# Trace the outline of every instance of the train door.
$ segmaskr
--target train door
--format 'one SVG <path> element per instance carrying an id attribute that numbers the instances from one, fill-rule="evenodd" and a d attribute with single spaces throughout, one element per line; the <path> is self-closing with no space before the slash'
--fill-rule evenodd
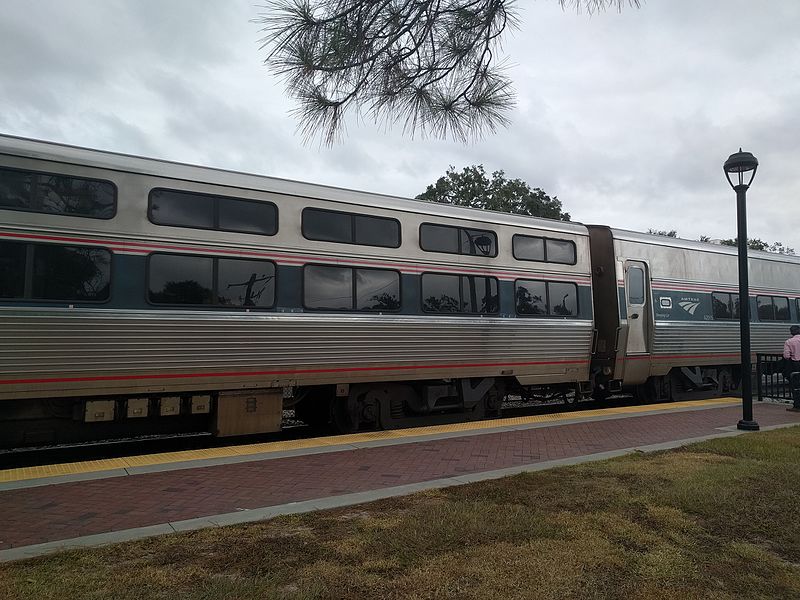
<path id="1" fill-rule="evenodd" d="M 627 327 L 625 358 L 624 385 L 643 383 L 649 376 L 650 372 L 649 325 L 649 279 L 647 265 L 640 261 L 626 261 L 624 266 L 625 276 L 625 291 Z"/>

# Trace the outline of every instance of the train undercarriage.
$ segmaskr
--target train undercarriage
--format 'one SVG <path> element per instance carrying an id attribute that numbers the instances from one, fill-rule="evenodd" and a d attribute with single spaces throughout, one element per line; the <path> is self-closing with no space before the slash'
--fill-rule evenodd
<path id="1" fill-rule="evenodd" d="M 344 384 L 277 389 L 262 389 L 129 397 L 38 399 L 0 401 L 0 449 L 158 436 L 203 433 L 222 437 L 254 435 L 279 431 L 286 411 L 293 411 L 293 419 L 309 425 L 321 433 L 345 433 L 479 420 L 498 417 L 511 398 L 515 404 L 571 404 L 593 399 L 602 402 L 616 394 L 632 394 L 642 403 L 686 400 L 735 393 L 741 374 L 736 366 L 675 367 L 665 376 L 651 377 L 643 384 L 624 390 L 619 382 L 569 383 L 521 387 L 514 378 L 471 378 L 427 381 Z"/>

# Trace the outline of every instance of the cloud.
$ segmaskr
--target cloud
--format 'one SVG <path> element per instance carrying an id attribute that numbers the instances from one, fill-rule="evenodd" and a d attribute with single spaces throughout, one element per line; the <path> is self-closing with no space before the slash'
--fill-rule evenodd
<path id="1" fill-rule="evenodd" d="M 561 10 L 557 2 L 525 3 L 521 28 L 506 43 L 519 100 L 510 127 L 467 146 L 441 140 L 404 137 L 399 128 L 387 129 L 351 117 L 345 141 L 332 149 L 304 144 L 289 113 L 293 107 L 281 84 L 262 64 L 258 26 L 251 21 L 262 9 L 244 1 L 181 0 L 128 2 L 121 0 L 5 2 L 0 32 L 0 129 L 7 133 L 397 195 L 415 196 L 449 167 L 483 163 L 488 171 L 501 170 L 559 197 L 575 219 L 633 229 L 677 229 L 682 236 L 734 237 L 735 229 L 734 195 L 723 178 L 721 164 L 740 145 L 756 153 L 762 163 L 750 196 L 750 234 L 799 248 L 800 186 L 795 165 L 799 162 L 800 100 L 800 2 L 757 4 L 744 0 L 726 0 L 726 5 L 679 0 L 589 16 Z"/>

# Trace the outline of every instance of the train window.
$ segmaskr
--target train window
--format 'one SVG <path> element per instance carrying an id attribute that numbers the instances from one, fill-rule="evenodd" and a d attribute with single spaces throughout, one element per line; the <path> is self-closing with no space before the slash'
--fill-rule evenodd
<path id="1" fill-rule="evenodd" d="M 627 276 L 628 296 L 629 305 L 643 305 L 645 301 L 644 270 L 639 267 L 632 266 L 628 268 Z"/>
<path id="2" fill-rule="evenodd" d="M 786 321 L 790 320 L 789 305 L 788 298 L 771 296 L 756 296 L 758 317 L 760 321 Z"/>
<path id="3" fill-rule="evenodd" d="M 271 261 L 261 260 L 157 253 L 150 255 L 148 263 L 148 298 L 151 303 L 165 304 L 271 308 L 275 301 L 275 265 Z"/>
<path id="4" fill-rule="evenodd" d="M 270 235 L 274 235 L 278 228 L 277 208 L 273 203 L 193 192 L 156 188 L 151 191 L 149 197 L 149 218 L 154 224 L 182 227 Z"/>
<path id="5" fill-rule="evenodd" d="M 545 262 L 545 247 L 544 238 L 521 235 L 514 235 L 512 241 L 512 246 L 513 254 L 516 259 L 521 260 Z"/>
<path id="6" fill-rule="evenodd" d="M 304 267 L 304 304 L 306 308 L 320 310 L 353 310 L 353 285 L 351 268 L 310 265 Z"/>
<path id="7" fill-rule="evenodd" d="M 213 265 L 214 259 L 210 257 L 188 255 L 154 254 L 149 257 L 148 270 L 148 290 L 150 302 L 162 304 L 208 305 L 213 304 Z"/>
<path id="8" fill-rule="evenodd" d="M 354 215 L 354 243 L 361 245 L 388 247 L 396 248 L 400 246 L 400 224 L 398 220 L 362 215 Z"/>
<path id="9" fill-rule="evenodd" d="M 302 211 L 302 228 L 304 237 L 313 240 L 353 243 L 352 217 L 348 214 L 307 208 Z"/>
<path id="10" fill-rule="evenodd" d="M 550 314 L 554 316 L 577 316 L 577 285 L 570 283 L 548 282 L 548 305 L 550 309 Z"/>
<path id="11" fill-rule="evenodd" d="M 461 227 L 425 223 L 420 226 L 420 246 L 423 251 L 493 257 L 497 257 L 497 237 L 493 231 Z"/>
<path id="12" fill-rule="evenodd" d="M 0 209 L 6 209 L 102 219 L 112 219 L 116 212 L 116 200 L 117 190 L 113 183 L 95 179 L 5 168 L 0 168 Z"/>
<path id="13" fill-rule="evenodd" d="M 712 295 L 712 310 L 713 318 L 718 320 L 739 319 L 739 298 L 738 294 L 714 292 Z"/>
<path id="14" fill-rule="evenodd" d="M 278 229 L 277 208 L 274 204 L 266 202 L 227 198 L 220 198 L 218 206 L 218 229 L 225 231 L 271 235 L 276 234 Z"/>
<path id="15" fill-rule="evenodd" d="M 111 253 L 105 248 L 34 244 L 32 286 L 29 298 L 37 300 L 81 301 L 106 301 L 110 294 Z"/>
<path id="16" fill-rule="evenodd" d="M 490 277 L 426 273 L 422 275 L 422 307 L 425 312 L 490 314 L 498 312 L 499 308 L 498 283 L 496 278 Z"/>
<path id="17" fill-rule="evenodd" d="M 787 321 L 791 319 L 789 308 L 789 302 L 788 298 L 782 297 L 773 297 L 773 301 L 775 308 L 776 320 L 783 321 Z"/>
<path id="18" fill-rule="evenodd" d="M 423 274 L 421 283 L 422 289 L 422 307 L 425 312 L 455 313 L 461 312 L 460 289 L 459 275 Z"/>
<path id="19" fill-rule="evenodd" d="M 230 306 L 268 308 L 274 306 L 275 296 L 275 264 L 269 261 L 219 258 L 217 266 L 217 289 L 216 296 L 218 304 Z"/>
<path id="20" fill-rule="evenodd" d="M 498 312 L 499 304 L 498 287 L 498 283 L 497 279 L 490 277 L 461 276 L 461 288 L 462 312 L 472 313 L 489 314 Z"/>
<path id="21" fill-rule="evenodd" d="M 321 310 L 391 311 L 400 309 L 400 274 L 395 271 L 379 269 L 356 269 L 348 267 L 341 267 L 318 265 L 305 265 L 304 270 L 304 305 L 307 309 Z"/>
<path id="22" fill-rule="evenodd" d="M 574 241 L 515 234 L 512 239 L 512 249 L 514 257 L 518 260 L 576 265 L 576 246 Z"/>
<path id="23" fill-rule="evenodd" d="M 578 316 L 577 285 L 572 283 L 558 282 L 549 282 L 530 280 L 517 280 L 515 293 L 517 314 L 522 315 L 559 316 L 557 317 Z"/>
<path id="24" fill-rule="evenodd" d="M 33 300 L 103 302 L 110 298 L 111 252 L 105 248 L 10 242 L 0 242 L 0 298 L 21 298 Z"/>
<path id="25" fill-rule="evenodd" d="M 572 265 L 576 263 L 576 247 L 574 242 L 565 240 L 559 240 L 546 238 L 546 262 Z"/>
<path id="26" fill-rule="evenodd" d="M 355 276 L 355 309 L 371 311 L 391 311 L 400 309 L 400 276 L 398 272 L 394 271 L 374 269 L 355 269 Z"/>
<path id="27" fill-rule="evenodd" d="M 542 281 L 533 281 L 517 280 L 515 294 L 516 302 L 516 310 L 519 315 L 548 315 L 546 282 Z"/>
<path id="28" fill-rule="evenodd" d="M 400 223 L 395 219 L 312 208 L 305 208 L 302 214 L 302 230 L 305 239 L 364 245 L 396 248 L 400 246 Z"/>
<path id="29" fill-rule="evenodd" d="M 26 267 L 27 244 L 16 242 L 0 242 L 0 299 L 24 298 Z"/>
<path id="30" fill-rule="evenodd" d="M 800 298 L 796 298 L 798 299 L 795 299 L 796 311 L 797 316 L 798 314 L 798 320 L 800 320 Z"/>

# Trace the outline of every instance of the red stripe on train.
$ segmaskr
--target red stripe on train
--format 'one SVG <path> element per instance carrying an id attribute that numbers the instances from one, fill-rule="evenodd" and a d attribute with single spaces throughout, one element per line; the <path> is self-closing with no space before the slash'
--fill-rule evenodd
<path id="1" fill-rule="evenodd" d="M 49 378 L 0 380 L 0 385 L 94 381 L 114 381 L 156 379 L 177 379 L 223 377 L 250 377 L 272 375 L 291 375 L 324 373 L 384 371 L 399 371 L 421 369 L 431 369 L 448 368 L 453 369 L 483 367 L 503 367 L 568 364 L 587 364 L 589 360 L 573 360 L 540 361 L 507 363 L 481 363 L 422 365 L 408 365 L 361 367 L 272 371 L 213 373 L 188 373 L 137 375 Z"/>

